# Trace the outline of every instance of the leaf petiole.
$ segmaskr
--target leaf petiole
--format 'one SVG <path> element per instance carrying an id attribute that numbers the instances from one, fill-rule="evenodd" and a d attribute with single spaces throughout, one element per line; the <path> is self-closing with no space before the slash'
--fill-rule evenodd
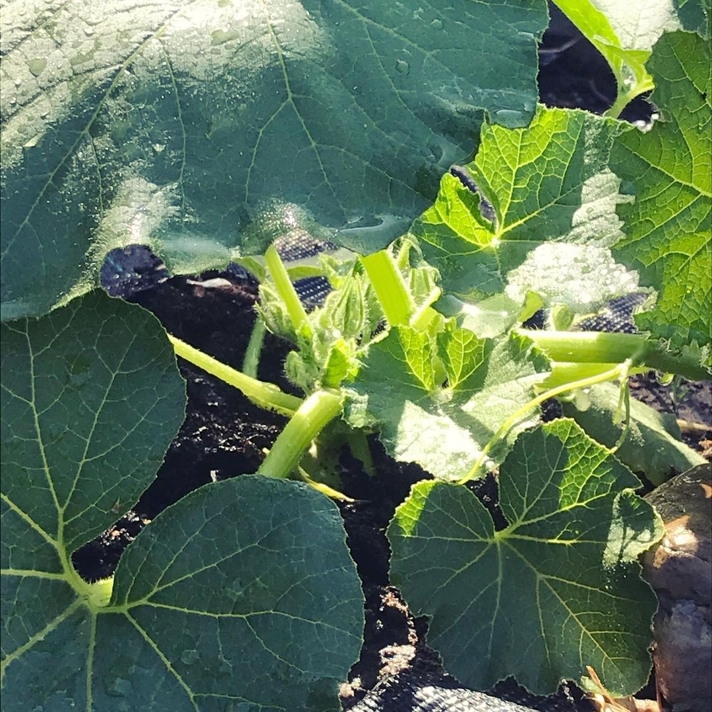
<path id="1" fill-rule="evenodd" d="M 546 391 L 533 399 L 513 413 L 510 417 L 505 420 L 495 434 L 485 446 L 477 459 L 465 477 L 458 481 L 458 484 L 464 484 L 476 476 L 480 468 L 485 461 L 489 453 L 497 442 L 504 438 L 513 426 L 530 411 L 548 399 L 576 390 L 589 387 L 601 383 L 627 377 L 632 363 L 628 360 L 621 364 L 617 364 L 614 368 L 599 374 L 555 387 Z"/>
<path id="2" fill-rule="evenodd" d="M 262 407 L 275 411 L 287 416 L 291 416 L 299 409 L 303 402 L 300 398 L 283 392 L 278 386 L 260 381 L 226 365 L 168 333 L 168 338 L 178 356 L 243 392 L 246 396 Z"/>
<path id="3" fill-rule="evenodd" d="M 303 329 L 310 330 L 307 314 L 275 246 L 271 244 L 265 252 L 265 261 L 276 288 L 287 309 L 296 333 Z"/>
<path id="4" fill-rule="evenodd" d="M 526 336 L 554 362 L 600 363 L 621 363 L 629 359 L 634 366 L 669 373 L 678 374 L 690 380 L 706 380 L 711 377 L 706 368 L 693 360 L 677 356 L 643 334 L 637 334 L 602 332 L 569 332 L 517 329 L 517 333 Z"/>
<path id="5" fill-rule="evenodd" d="M 390 326 L 408 325 L 409 321 L 416 309 L 404 279 L 391 256 L 387 250 L 382 250 L 360 258 Z"/>

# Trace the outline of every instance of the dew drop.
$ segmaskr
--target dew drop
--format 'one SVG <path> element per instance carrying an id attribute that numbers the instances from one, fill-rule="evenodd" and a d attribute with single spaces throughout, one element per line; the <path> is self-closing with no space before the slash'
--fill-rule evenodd
<path id="1" fill-rule="evenodd" d="M 434 143 L 429 145 L 428 146 L 429 155 L 427 156 L 427 160 L 433 163 L 438 163 L 442 159 L 444 152 L 442 146 Z"/>
<path id="2" fill-rule="evenodd" d="M 49 442 L 54 443 L 56 442 L 65 436 L 67 432 L 66 426 L 60 423 L 53 422 L 48 425 L 47 431 L 49 438 L 48 437 Z"/>
<path id="3" fill-rule="evenodd" d="M 35 76 L 39 76 L 45 68 L 47 64 L 47 60 L 44 58 L 38 58 L 34 59 L 28 60 L 28 67 L 31 73 Z"/>
<path id="4" fill-rule="evenodd" d="M 407 76 L 410 71 L 410 67 L 409 63 L 404 60 L 398 59 L 395 65 L 396 71 L 402 75 Z"/>
<path id="5" fill-rule="evenodd" d="M 502 109 L 494 112 L 494 118 L 502 125 L 509 128 L 514 128 L 521 127 L 524 122 L 522 113 L 518 110 Z"/>
<path id="6" fill-rule="evenodd" d="M 198 650 L 191 649 L 183 651 L 180 657 L 181 661 L 186 665 L 190 665 L 196 662 L 199 658 Z"/>
<path id="7" fill-rule="evenodd" d="M 108 675 L 103 680 L 105 689 L 107 694 L 112 697 L 127 697 L 133 694 L 133 686 L 129 680 L 113 675 Z"/>
<path id="8" fill-rule="evenodd" d="M 77 389 L 82 387 L 88 382 L 90 378 L 90 372 L 81 373 L 72 373 L 69 378 L 69 384 L 73 389 Z"/>

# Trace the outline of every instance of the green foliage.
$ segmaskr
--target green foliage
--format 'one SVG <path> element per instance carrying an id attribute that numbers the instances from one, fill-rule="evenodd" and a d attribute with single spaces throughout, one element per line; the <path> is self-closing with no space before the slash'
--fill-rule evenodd
<path id="1" fill-rule="evenodd" d="M 696 34 L 677 32 L 663 36 L 656 46 L 649 67 L 658 81 L 652 99 L 662 111 L 662 121 L 646 134 L 631 128 L 617 139 L 612 155 L 611 167 L 625 181 L 635 186 L 635 203 L 619 206 L 619 212 L 628 226 L 625 239 L 613 248 L 615 256 L 640 272 L 642 283 L 658 289 L 659 297 L 655 310 L 641 314 L 637 321 L 641 328 L 670 341 L 674 348 L 679 349 L 692 342 L 708 347 L 712 342 L 712 188 L 712 83 L 709 70 L 711 60 L 709 43 Z"/>
<path id="2" fill-rule="evenodd" d="M 435 196 L 439 178 L 452 162 L 466 160 L 475 147 L 476 127 L 483 108 L 502 126 L 525 126 L 536 105 L 536 42 L 548 23 L 545 3 L 526 0 L 455 1 L 436 9 L 411 0 L 400 3 L 241 1 L 208 0 L 197 5 L 183 0 L 101 2 L 88 7 L 84 0 L 35 5 L 10 4 L 3 13 L 8 31 L 3 54 L 2 135 L 3 170 L 2 247 L 5 270 L 2 295 L 2 319 L 41 314 L 66 297 L 83 293 L 95 285 L 98 268 L 108 250 L 131 243 L 149 244 L 177 272 L 194 272 L 224 264 L 239 254 L 259 252 L 284 230 L 300 226 L 316 233 L 340 229 L 335 240 L 368 253 L 398 237 Z"/>
<path id="3" fill-rule="evenodd" d="M 359 581 L 345 545 L 345 533 L 335 505 L 305 485 L 249 476 L 199 489 L 159 516 L 124 553 L 114 579 L 92 585 L 83 582 L 71 566 L 70 553 L 105 529 L 135 502 L 151 481 L 182 418 L 185 386 L 175 367 L 173 352 L 155 318 L 142 310 L 95 293 L 41 319 L 3 325 L 3 429 L 2 465 L 3 681 L 4 708 L 128 710 L 158 704 L 180 710 L 201 709 L 231 700 L 257 705 L 266 710 L 328 710 L 361 646 L 363 602 Z M 264 685 L 265 677 L 280 681 L 279 685 Z"/>
<path id="4" fill-rule="evenodd" d="M 611 690 L 638 689 L 647 681 L 650 665 L 638 655 L 649 639 L 650 619 L 656 608 L 656 596 L 640 578 L 636 557 L 661 536 L 663 526 L 652 507 L 626 489 L 638 487 L 637 479 L 602 447 L 584 435 L 572 421 L 560 420 L 521 435 L 499 472 L 499 502 L 508 524 L 504 530 L 496 531 L 488 511 L 467 488 L 427 481 L 415 485 L 409 498 L 400 506 L 387 532 L 393 550 L 392 575 L 416 613 L 430 615 L 429 642 L 443 657 L 445 667 L 464 683 L 483 690 L 509 674 L 536 693 L 550 692 L 573 669 L 594 666 Z"/>
<path id="5" fill-rule="evenodd" d="M 644 133 L 612 118 L 535 106 L 536 44 L 547 20 L 544 0 L 456 1 L 437 11 L 416 3 L 231 0 L 85 3 L 52 1 L 43 5 L 7 7 L 2 52 L 2 469 L 3 691 L 13 708 L 116 710 L 132 708 L 310 710 L 335 709 L 337 690 L 360 650 L 364 603 L 337 510 L 323 495 L 340 496 L 318 479 L 328 469 L 318 455 L 334 451 L 328 435 L 350 442 L 368 461 L 364 433 L 375 431 L 394 458 L 419 464 L 436 479 L 417 484 L 389 527 L 395 577 L 415 611 L 431 616 L 430 640 L 459 679 L 482 688 L 509 674 L 541 693 L 593 666 L 609 689 L 632 694 L 647 679 L 653 594 L 639 576 L 636 557 L 662 534 L 654 511 L 632 493 L 638 482 L 618 458 L 659 482 L 666 463 L 648 457 L 651 442 L 680 467 L 694 460 L 665 422 L 638 406 L 631 408 L 631 443 L 611 453 L 622 428 L 610 423 L 614 397 L 595 387 L 592 413 L 574 415 L 598 444 L 569 419 L 539 426 L 539 403 L 620 378 L 652 367 L 708 377 L 711 334 L 710 144 L 709 1 L 654 2 L 645 18 L 639 2 L 558 3 L 600 48 L 620 82 L 613 118 L 632 96 L 650 87 L 664 117 Z M 111 247 L 147 243 L 179 273 L 198 270 L 249 254 L 261 281 L 261 312 L 268 327 L 296 345 L 285 367 L 304 400 L 233 370 L 164 332 L 145 311 L 91 292 L 102 260 Z M 127 549 L 112 580 L 89 584 L 71 566 L 71 553 L 111 525 L 147 489 L 183 416 L 185 392 L 171 350 L 291 418 L 257 474 L 203 487 L 166 510 Z M 334 288 L 323 307 L 306 312 L 274 247 L 265 244 L 296 231 L 356 250 L 292 272 L 326 276 Z M 640 284 L 651 294 L 636 323 L 647 333 L 598 335 L 568 331 L 577 316 Z M 463 482 L 484 473 L 482 464 L 499 469 L 500 505 L 509 525 L 501 532 Z M 550 307 L 549 331 L 527 331 L 522 324 L 542 305 Z M 478 145 L 466 186 L 447 169 L 470 158 Z M 679 24 L 700 34 L 662 32 Z"/>
<path id="6" fill-rule="evenodd" d="M 421 246 L 425 259 L 439 269 L 445 290 L 473 301 L 502 291 L 508 272 L 522 264 L 529 253 L 541 244 L 560 241 L 609 247 L 622 237 L 621 224 L 614 211 L 616 203 L 628 199 L 619 195 L 619 180 L 608 168 L 609 150 L 621 125 L 581 111 L 540 108 L 532 123 L 524 129 L 510 130 L 490 125 L 483 126 L 479 151 L 474 161 L 467 166 L 481 192 L 494 208 L 495 221 L 489 220 L 480 210 L 480 197 L 471 193 L 453 175 L 444 175 L 437 201 L 415 224 L 412 231 Z"/>
<path id="7" fill-rule="evenodd" d="M 705 462 L 704 458 L 682 442 L 680 429 L 674 416 L 668 413 L 660 413 L 641 402 L 631 398 L 629 414 L 629 430 L 625 432 L 627 422 L 615 422 L 619 406 L 619 389 L 609 384 L 600 384 L 592 388 L 579 400 L 562 404 L 564 414 L 574 419 L 594 440 L 613 449 L 625 434 L 625 438 L 616 452 L 616 457 L 633 471 L 644 472 L 647 478 L 656 485 L 662 484 L 669 476 L 672 470 L 682 472 Z"/>
<path id="8" fill-rule="evenodd" d="M 679 28 L 679 20 L 670 0 L 628 0 L 624 3 L 613 0 L 555 0 L 556 3 L 577 26 L 586 37 L 601 53 L 613 71 L 618 87 L 618 97 L 610 114 L 616 117 L 630 100 L 653 87 L 653 82 L 645 66 L 653 47 L 662 34 Z"/>
<path id="9" fill-rule="evenodd" d="M 152 480 L 183 418 L 185 386 L 175 367 L 175 358 L 158 321 L 149 313 L 96 292 L 43 319 L 12 322 L 2 326 L 2 405 L 3 415 L 2 454 L 4 522 L 20 541 L 32 538 L 43 561 L 52 562 L 55 568 L 69 553 L 104 530 L 133 505 Z M 27 562 L 14 561 L 13 568 L 24 569 Z M 16 556 L 11 546 L 7 553 Z"/>
<path id="10" fill-rule="evenodd" d="M 531 344 L 528 339 L 513 335 L 493 340 L 480 339 L 471 331 L 450 325 L 438 335 L 405 327 L 391 329 L 387 338 L 372 347 L 363 364 L 363 370 L 348 392 L 354 401 L 352 424 L 377 426 L 387 451 L 397 460 L 415 462 L 439 479 L 460 480 L 472 467 L 503 421 L 531 400 L 536 386 L 548 375 L 549 363 Z M 489 468 L 501 461 L 520 430 L 538 422 L 538 411 L 521 422 L 489 457 Z"/>

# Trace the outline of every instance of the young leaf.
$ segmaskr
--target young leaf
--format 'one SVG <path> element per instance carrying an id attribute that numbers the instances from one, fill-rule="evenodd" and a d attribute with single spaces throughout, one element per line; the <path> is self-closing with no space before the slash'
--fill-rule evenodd
<path id="1" fill-rule="evenodd" d="M 647 650 L 651 637 L 650 625 L 657 597 L 639 575 L 638 555 L 662 536 L 662 526 L 653 508 L 626 488 L 638 487 L 636 477 L 569 420 L 559 420 L 521 435 L 500 471 L 500 505 L 509 525 L 497 532 L 488 511 L 466 487 L 431 481 L 417 483 L 387 529 L 393 552 L 391 575 L 403 591 L 414 613 L 430 615 L 429 643 L 442 655 L 446 669 L 465 684 L 484 690 L 510 674 L 534 693 L 551 693 L 562 678 L 575 678 L 585 673 L 587 664 L 597 669 L 609 689 L 626 694 L 635 692 L 646 682 L 651 665 Z"/>
<path id="2" fill-rule="evenodd" d="M 618 192 L 620 180 L 607 169 L 610 146 L 619 129 L 615 123 L 584 112 L 541 108 L 527 129 L 510 130 L 490 125 L 483 125 L 479 153 L 468 167 L 479 188 L 494 208 L 495 220 L 491 221 L 480 211 L 480 196 L 472 193 L 450 174 L 443 176 L 437 202 L 414 224 L 413 233 L 419 241 L 426 259 L 440 270 L 444 289 L 459 295 L 479 298 L 502 291 L 507 272 L 523 263 L 529 251 L 546 242 L 594 243 L 603 247 L 612 246 L 623 236 L 620 222 L 615 213 L 615 205 L 625 199 Z"/>
<path id="3" fill-rule="evenodd" d="M 532 399 L 534 386 L 545 378 L 549 367 L 546 359 L 532 347 L 528 339 L 513 335 L 495 341 L 480 339 L 466 329 L 449 328 L 435 340 L 430 334 L 405 327 L 392 329 L 387 338 L 372 346 L 358 377 L 349 390 L 352 401 L 352 422 L 356 428 L 364 424 L 376 424 L 388 452 L 398 460 L 417 463 L 438 478 L 454 480 L 465 476 L 505 419 Z M 523 417 L 490 456 L 492 463 L 501 462 L 517 433 L 538 421 L 538 410 L 533 410 Z"/>
<path id="4" fill-rule="evenodd" d="M 712 89 L 709 69 L 711 57 L 708 43 L 695 33 L 676 32 L 664 35 L 654 48 L 648 67 L 658 83 L 652 99 L 662 110 L 663 118 L 647 134 L 633 128 L 618 137 L 611 155 L 611 167 L 625 181 L 635 185 L 636 203 L 619 206 L 619 211 L 628 226 L 626 238 L 612 248 L 616 258 L 639 273 L 642 284 L 656 289 L 660 293 L 655 309 L 636 318 L 639 327 L 667 340 L 678 349 L 694 340 L 701 346 L 712 343 L 712 192 L 710 185 L 712 146 Z"/>
<path id="5" fill-rule="evenodd" d="M 240 246 L 247 233 L 256 239 L 255 253 L 279 234 L 300 226 L 313 230 L 343 228 L 334 239 L 364 252 L 379 249 L 404 233 L 411 219 L 424 210 L 437 192 L 437 181 L 451 163 L 464 160 L 475 148 L 474 128 L 484 108 L 503 126 L 525 126 L 536 104 L 536 43 L 548 23 L 545 3 L 526 0 L 457 0 L 435 7 L 418 2 L 380 3 L 261 0 L 187 2 L 183 0 L 116 0 L 88 5 L 84 0 L 35 4 L 11 3 L 3 13 L 2 168 L 3 320 L 44 313 L 64 296 L 86 292 L 94 282 L 103 256 L 112 248 L 134 243 L 148 244 L 177 272 L 196 272 L 247 251 Z"/>
<path id="6" fill-rule="evenodd" d="M 161 514 L 124 553 L 113 582 L 84 583 L 71 566 L 70 553 L 115 521 L 117 501 L 127 510 L 151 481 L 182 419 L 185 385 L 176 368 L 174 353 L 155 317 L 141 309 L 94 292 L 41 319 L 3 324 L 2 547 L 3 710 L 82 708 L 102 712 L 164 706 L 186 711 L 244 704 L 275 712 L 286 709 L 306 711 L 334 709 L 339 685 L 360 650 L 364 600 L 337 509 L 309 486 L 257 477 L 239 478 L 201 488 Z"/>

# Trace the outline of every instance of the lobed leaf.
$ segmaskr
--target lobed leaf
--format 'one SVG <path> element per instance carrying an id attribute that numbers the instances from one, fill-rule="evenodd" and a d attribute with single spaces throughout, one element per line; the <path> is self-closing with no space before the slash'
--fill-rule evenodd
<path id="1" fill-rule="evenodd" d="M 537 0 L 458 0 L 436 7 L 409 0 L 400 3 L 320 2 L 313 0 L 207 0 L 198 4 L 184 0 L 121 0 L 89 4 L 84 0 L 51 0 L 45 3 L 11 3 L 3 14 L 2 79 L 2 319 L 42 314 L 59 302 L 87 291 L 95 283 L 102 258 L 111 249 L 133 243 L 148 244 L 176 272 L 197 272 L 243 254 L 263 252 L 265 243 L 290 230 L 304 227 L 316 236 L 339 230 L 333 239 L 362 253 L 379 249 L 400 235 L 435 196 L 439 178 L 452 162 L 465 160 L 477 145 L 474 129 L 484 108 L 498 124 L 524 126 L 534 113 L 536 98 L 536 42 L 548 24 L 545 4 Z"/>
<path id="2" fill-rule="evenodd" d="M 506 419 L 532 400 L 534 387 L 546 377 L 549 368 L 548 361 L 532 347 L 528 339 L 514 335 L 496 340 L 479 339 L 471 331 L 450 327 L 434 340 L 428 333 L 405 327 L 392 329 L 386 338 L 372 346 L 359 374 L 349 390 L 351 400 L 350 417 L 352 425 L 359 427 L 367 423 L 378 427 L 380 437 L 390 455 L 399 461 L 416 462 L 439 479 L 454 480 L 465 477 L 482 453 L 483 449 Z M 518 432 L 538 421 L 538 410 L 525 414 L 509 434 L 489 456 L 490 466 L 502 460 Z"/>
<path id="3" fill-rule="evenodd" d="M 415 224 L 412 231 L 421 245 L 425 259 L 440 270 L 445 291 L 476 300 L 503 291 L 508 272 L 522 264 L 529 253 L 540 245 L 552 242 L 565 242 L 609 247 L 622 238 L 621 223 L 614 212 L 616 204 L 627 199 L 618 193 L 620 180 L 608 169 L 609 151 L 619 127 L 616 123 L 585 112 L 540 108 L 529 128 L 512 130 L 490 125 L 483 125 L 479 153 L 468 167 L 480 191 L 493 208 L 495 219 L 489 219 L 480 207 L 481 197 L 471 192 L 452 175 L 444 175 L 437 201 Z"/>
<path id="4" fill-rule="evenodd" d="M 2 325 L 2 650 L 3 708 L 116 712 L 169 706 L 178 710 L 206 710 L 255 706 L 267 712 L 329 710 L 337 704 L 338 688 L 360 651 L 364 601 L 337 507 L 306 485 L 248 476 L 205 487 L 187 496 L 148 525 L 122 556 L 114 581 L 87 584 L 73 571 L 71 552 L 108 527 L 147 488 L 181 422 L 185 392 L 172 349 L 155 317 L 139 308 L 94 292 L 39 320 L 23 320 Z"/>
<path id="5" fill-rule="evenodd" d="M 632 397 L 630 403 L 630 427 L 623 442 L 616 451 L 616 457 L 635 472 L 642 472 L 650 482 L 657 486 L 666 481 L 674 472 L 681 473 L 706 461 L 702 456 L 682 441 L 680 429 L 673 414 L 658 411 Z M 598 442 L 610 448 L 614 448 L 623 434 L 625 423 L 617 423 L 615 419 L 619 404 L 619 387 L 605 382 L 588 389 L 585 395 L 586 407 L 579 410 L 576 401 L 562 403 L 564 415 L 571 417 L 591 436 Z"/>
<path id="6" fill-rule="evenodd" d="M 509 675 L 537 694 L 553 693 L 561 678 L 575 678 L 585 673 L 587 664 L 599 672 L 608 689 L 625 694 L 634 693 L 648 680 L 650 625 L 657 597 L 639 575 L 638 555 L 661 537 L 663 528 L 653 508 L 629 490 L 639 485 L 636 478 L 570 420 L 559 420 L 522 434 L 499 471 L 500 505 L 509 526 L 497 532 L 487 510 L 467 487 L 429 481 L 417 483 L 387 529 L 393 553 L 391 564 L 393 580 L 401 587 L 413 613 L 430 615 L 429 642 L 442 656 L 446 669 L 467 685 L 483 690 Z"/>
<path id="7" fill-rule="evenodd" d="M 616 140 L 611 157 L 612 168 L 626 183 L 635 185 L 635 204 L 620 205 L 619 211 L 627 226 L 626 237 L 613 247 L 615 257 L 640 273 L 641 284 L 655 288 L 660 294 L 654 309 L 635 318 L 639 328 L 670 341 L 673 347 L 679 349 L 693 341 L 702 346 L 712 343 L 712 167 L 712 89 L 709 68 L 711 59 L 709 44 L 695 33 L 675 32 L 664 36 L 655 46 L 649 65 L 657 84 L 652 98 L 662 111 L 662 119 L 646 134 L 632 127 Z"/>

